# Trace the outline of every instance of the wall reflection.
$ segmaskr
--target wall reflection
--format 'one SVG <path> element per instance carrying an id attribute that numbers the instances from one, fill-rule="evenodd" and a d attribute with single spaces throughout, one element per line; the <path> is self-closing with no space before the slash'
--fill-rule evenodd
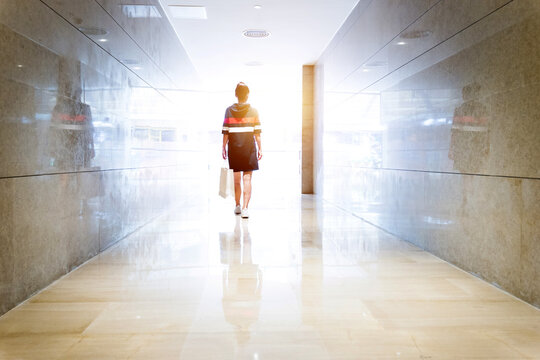
<path id="1" fill-rule="evenodd" d="M 486 105 L 479 101 L 480 89 L 481 85 L 475 82 L 464 87 L 462 91 L 463 103 L 455 109 L 452 124 L 449 152 L 449 158 L 453 160 L 453 168 L 461 172 L 477 172 L 483 170 L 482 166 L 485 162 L 489 154 L 489 118 L 488 109 Z M 468 151 L 462 151 L 462 149 L 468 149 Z"/>
<path id="2" fill-rule="evenodd" d="M 533 303 L 540 301 L 540 285 L 530 285 L 530 281 L 538 271 L 538 264 L 524 266 L 519 258 L 530 258 L 531 248 L 538 249 L 538 241 L 529 234 L 540 232 L 540 223 L 529 221 L 525 209 L 530 209 L 530 200 L 525 193 L 537 188 L 540 169 L 538 101 L 540 65 L 537 36 L 540 32 L 540 7 L 538 2 L 527 0 L 514 1 L 492 0 L 477 3 L 444 0 L 437 2 L 403 2 L 401 11 L 386 1 L 372 2 L 356 8 L 343 27 L 349 31 L 335 38 L 317 65 L 317 101 L 319 168 L 317 190 L 325 198 L 469 271 L 474 273 Z M 386 21 L 392 16 L 399 16 L 403 23 Z M 377 128 L 366 129 L 365 120 Z M 376 99 L 373 106 L 369 108 L 370 99 Z M 376 14 L 389 14 L 383 18 Z"/>
<path id="3" fill-rule="evenodd" d="M 82 101 L 81 70 L 81 63 L 77 61 L 71 61 L 63 57 L 59 62 L 58 93 L 56 103 L 53 109 L 49 136 L 51 156 L 50 165 L 59 170 L 89 168 L 92 160 L 95 156 L 94 143 L 94 131 L 92 119 L 92 112 L 90 106 Z"/>
<path id="4" fill-rule="evenodd" d="M 186 115 L 185 105 L 196 95 L 184 91 L 181 96 L 174 97 L 156 90 L 155 85 L 171 88 L 187 86 L 193 77 L 191 64 L 184 63 L 187 57 L 166 18 L 133 18 L 123 12 L 116 1 L 48 1 L 22 0 L 0 3 L 0 38 L 2 45 L 0 57 L 0 196 L 2 200 L 0 208 L 0 264 L 4 270 L 0 278 L 0 315 L 56 279 L 160 215 L 174 208 L 191 204 L 196 193 L 206 193 L 206 183 L 196 176 L 206 171 L 203 129 L 186 138 L 178 129 L 192 130 L 185 124 L 195 121 Z M 148 42 L 149 34 L 162 34 L 161 40 Z M 160 6 L 157 2 L 149 0 L 148 5 Z M 142 139 L 141 133 L 146 131 L 147 137 Z"/>

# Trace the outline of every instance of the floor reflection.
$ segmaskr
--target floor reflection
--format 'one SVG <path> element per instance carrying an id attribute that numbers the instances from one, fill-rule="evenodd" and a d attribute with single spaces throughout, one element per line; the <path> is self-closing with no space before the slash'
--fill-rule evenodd
<path id="1" fill-rule="evenodd" d="M 403 241 L 368 224 L 330 204 L 309 196 L 297 197 L 285 202 L 264 202 L 271 194 L 261 192 L 247 221 L 233 215 L 233 201 L 214 197 L 207 203 L 185 206 L 145 227 L 0 318 L 0 359 L 232 359 L 236 360 L 317 359 L 468 358 L 535 358 L 540 352 L 540 312 L 474 277 Z"/>
<path id="2" fill-rule="evenodd" d="M 222 305 L 225 318 L 235 329 L 237 342 L 241 346 L 245 345 L 250 339 L 250 328 L 259 318 L 261 294 L 263 279 L 263 273 L 258 265 L 253 263 L 252 256 L 252 247 L 248 220 L 243 220 L 237 215 L 234 233 L 220 233 L 221 263 L 228 266 L 223 270 L 223 294 Z"/>

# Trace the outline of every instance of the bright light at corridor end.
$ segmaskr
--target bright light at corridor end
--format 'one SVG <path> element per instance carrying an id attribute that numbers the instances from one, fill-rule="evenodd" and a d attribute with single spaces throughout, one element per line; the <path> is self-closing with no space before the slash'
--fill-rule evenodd
<path id="1" fill-rule="evenodd" d="M 244 82 L 250 89 L 248 102 L 258 110 L 262 126 L 262 136 L 263 148 L 268 152 L 261 162 L 262 170 L 265 166 L 265 160 L 270 160 L 277 155 L 270 155 L 274 151 L 297 151 L 300 147 L 302 112 L 302 67 L 261 63 L 257 59 L 233 68 L 222 78 L 216 79 L 205 84 L 209 94 L 197 99 L 200 103 L 193 107 L 204 111 L 202 115 L 198 109 L 196 115 L 201 117 L 200 123 L 207 127 L 207 131 L 213 131 L 222 124 L 224 108 L 238 101 L 233 92 L 238 82 Z M 290 159 L 298 160 L 298 153 Z"/>

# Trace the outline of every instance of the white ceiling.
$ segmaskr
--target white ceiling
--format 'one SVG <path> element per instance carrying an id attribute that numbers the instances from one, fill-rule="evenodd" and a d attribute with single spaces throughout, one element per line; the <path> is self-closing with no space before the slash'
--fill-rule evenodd
<path id="1" fill-rule="evenodd" d="M 300 69 L 302 65 L 314 63 L 319 57 L 359 0 L 160 0 L 183 45 L 199 74 L 206 88 L 215 90 L 228 89 L 240 79 L 245 79 L 255 73 L 270 76 L 280 69 L 295 67 Z M 206 6 L 207 20 L 174 19 L 169 10 L 168 5 Z M 262 39 L 245 38 L 242 34 L 245 29 L 265 29 L 271 33 L 270 37 Z M 250 62 L 260 62 L 263 66 L 246 66 Z M 254 5 L 261 5 L 262 9 L 256 10 Z"/>

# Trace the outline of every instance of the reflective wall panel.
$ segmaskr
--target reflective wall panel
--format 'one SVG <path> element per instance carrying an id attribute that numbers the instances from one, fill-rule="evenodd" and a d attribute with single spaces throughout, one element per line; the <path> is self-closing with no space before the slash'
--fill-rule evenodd
<path id="1" fill-rule="evenodd" d="M 316 188 L 324 198 L 502 288 L 535 305 L 540 305 L 540 264 L 537 260 L 540 253 L 540 181 L 540 44 L 540 3 L 528 0 L 442 1 L 361 1 L 322 56 L 316 67 Z"/>
<path id="2" fill-rule="evenodd" d="M 195 74 L 187 56 L 156 0 L 125 8 L 119 1 L 59 1 L 18 0 L 1 2 L 0 7 L 0 162 L 0 315 L 50 283 L 163 213 L 192 202 L 194 193 L 205 190 L 205 184 L 196 176 L 206 169 L 206 155 L 198 131 L 184 133 L 185 125 L 194 119 L 186 119 L 182 105 L 188 102 L 189 92 L 173 100 L 158 88 L 183 89 L 194 86 Z M 151 14 L 141 12 L 137 6 L 156 11 Z M 170 58 L 177 59 L 177 66 L 172 66 Z"/>

